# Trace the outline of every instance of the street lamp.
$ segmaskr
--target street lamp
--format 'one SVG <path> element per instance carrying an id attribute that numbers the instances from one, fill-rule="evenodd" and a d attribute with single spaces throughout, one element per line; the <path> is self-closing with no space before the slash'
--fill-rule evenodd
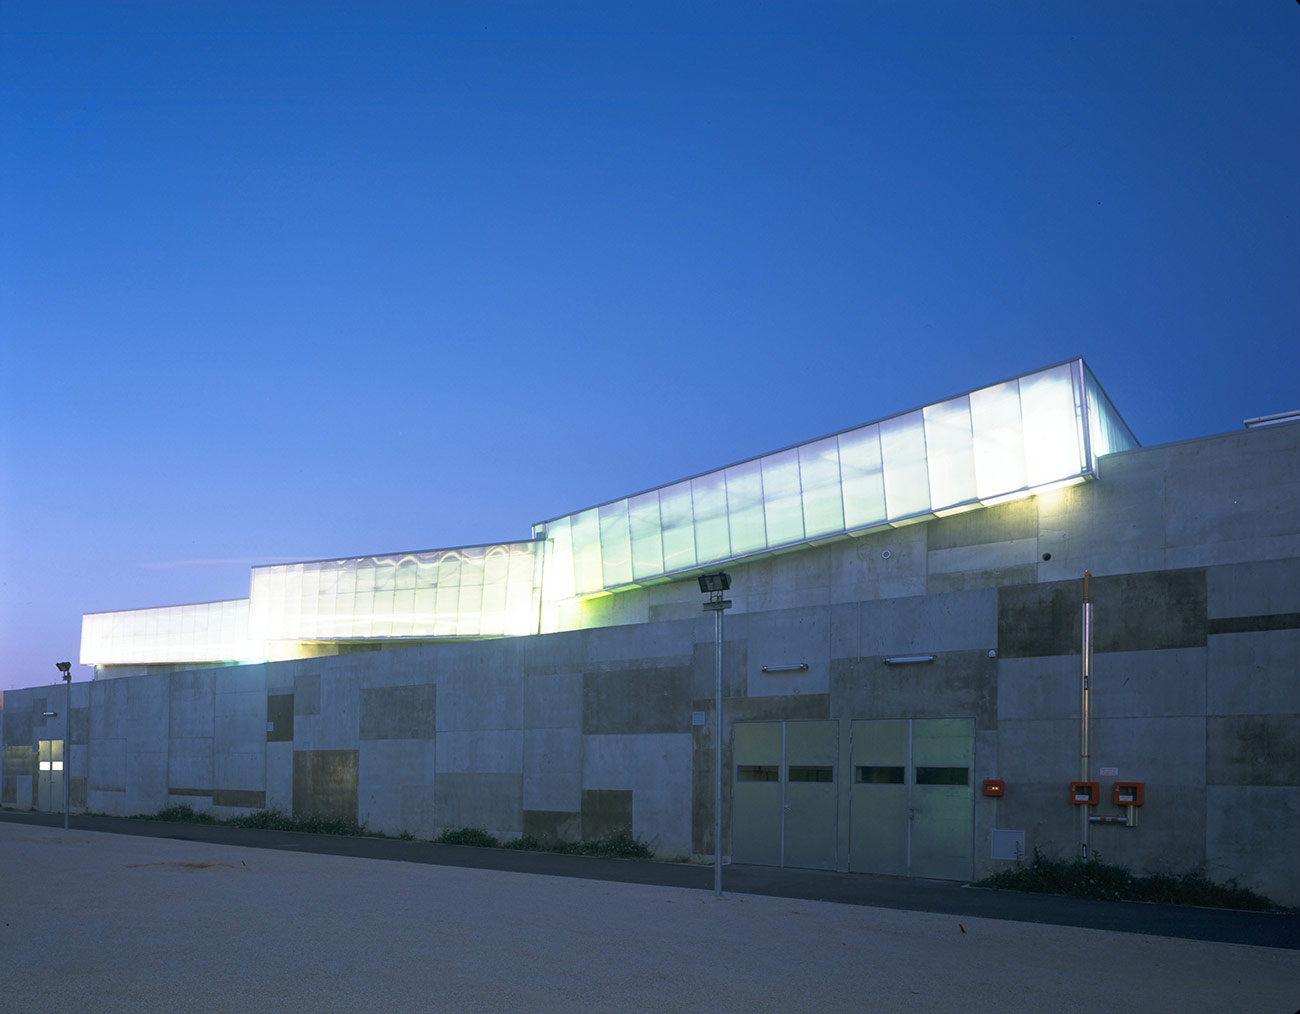
<path id="1" fill-rule="evenodd" d="M 731 584 L 730 575 L 725 572 L 699 575 L 698 580 L 700 591 L 710 597 L 703 605 L 704 611 L 713 611 L 715 615 L 715 760 L 716 783 L 715 787 L 714 866 L 714 895 L 721 898 L 723 762 L 723 612 L 733 604 L 723 596 Z"/>
<path id="2" fill-rule="evenodd" d="M 70 779 L 71 771 L 70 756 L 71 734 L 71 700 L 70 696 L 71 674 L 71 662 L 64 661 L 56 663 L 56 668 L 60 671 L 66 686 L 63 756 L 63 769 L 62 773 L 63 795 L 64 829 L 69 829 L 70 823 Z"/>

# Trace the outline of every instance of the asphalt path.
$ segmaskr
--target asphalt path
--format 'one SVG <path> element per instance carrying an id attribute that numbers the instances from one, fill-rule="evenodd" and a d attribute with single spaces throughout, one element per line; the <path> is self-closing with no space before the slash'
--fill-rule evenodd
<path id="1" fill-rule="evenodd" d="M 1003 920 L 1244 945 L 1300 950 L 1300 915 L 1107 901 L 975 888 L 959 883 L 731 864 L 723 868 L 723 894 L 753 895 L 998 920 Z M 304 853 L 706 891 L 713 891 L 713 866 L 552 854 L 362 836 L 321 835 L 103 816 L 73 815 L 72 830 Z M 0 821 L 61 829 L 62 814 L 0 810 Z"/>

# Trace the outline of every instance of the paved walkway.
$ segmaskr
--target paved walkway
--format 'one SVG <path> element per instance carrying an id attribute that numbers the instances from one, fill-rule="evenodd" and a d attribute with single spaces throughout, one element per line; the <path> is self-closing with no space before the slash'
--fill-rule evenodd
<path id="1" fill-rule="evenodd" d="M 311 851 L 314 835 L 297 848 L 266 847 L 45 826 L 47 822 L 4 813 L 0 829 L 0 1011 L 303 1011 L 911 1011 L 1086 1012 L 1116 1010 L 1293 1012 L 1300 1004 L 1300 953 L 1287 949 L 969 916 L 738 893 L 716 900 L 710 891 L 579 875 L 537 875 L 422 860 L 403 862 Z M 696 875 L 699 869 L 596 861 L 598 865 Z M 370 839 L 385 848 L 421 845 Z M 501 853 L 498 858 L 565 859 Z M 172 833 L 201 829 L 161 824 Z"/>

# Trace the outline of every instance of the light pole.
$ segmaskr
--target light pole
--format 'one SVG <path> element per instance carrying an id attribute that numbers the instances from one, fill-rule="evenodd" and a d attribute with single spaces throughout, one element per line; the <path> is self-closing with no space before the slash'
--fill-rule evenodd
<path id="1" fill-rule="evenodd" d="M 716 775 L 715 794 L 714 851 L 714 888 L 716 897 L 721 897 L 723 765 L 723 612 L 733 604 L 723 597 L 731 582 L 730 575 L 724 572 L 699 576 L 698 581 L 701 592 L 710 596 L 703 606 L 704 611 L 713 611 L 715 615 L 715 768 Z"/>
<path id="2" fill-rule="evenodd" d="M 61 672 L 62 678 L 65 682 L 65 733 L 63 747 L 63 769 L 62 773 L 63 795 L 64 829 L 69 829 L 70 823 L 70 777 L 71 773 L 70 756 L 71 734 L 71 662 L 56 662 L 56 668 Z"/>

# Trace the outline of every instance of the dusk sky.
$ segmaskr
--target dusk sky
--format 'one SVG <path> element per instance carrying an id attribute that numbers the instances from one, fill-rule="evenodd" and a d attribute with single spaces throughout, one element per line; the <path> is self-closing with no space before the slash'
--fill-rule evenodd
<path id="1" fill-rule="evenodd" d="M 1144 446 L 1237 429 L 1246 418 L 1300 408 L 1300 6 L 1290 0 L 1238 2 L 577 3 L 140 3 L 3 0 L 0 28 L 0 689 L 57 682 L 54 661 L 78 658 L 82 613 L 246 596 L 253 564 L 526 539 L 532 523 L 1082 355 Z"/>

